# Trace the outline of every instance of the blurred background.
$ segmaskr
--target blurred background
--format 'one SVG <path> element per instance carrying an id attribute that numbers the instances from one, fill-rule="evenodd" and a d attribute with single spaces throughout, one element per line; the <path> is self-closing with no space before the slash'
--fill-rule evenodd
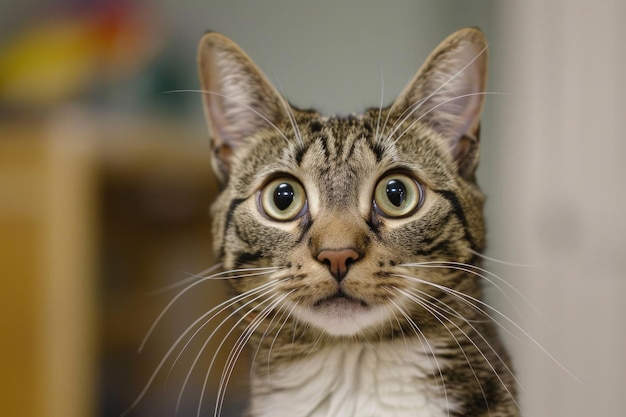
<path id="1" fill-rule="evenodd" d="M 220 31 L 239 43 L 295 105 L 344 115 L 392 101 L 432 49 L 451 32 L 465 26 L 481 26 L 491 43 L 489 90 L 506 94 L 488 98 L 483 125 L 479 179 L 488 196 L 489 256 L 517 265 L 491 261 L 485 265 L 504 278 L 506 294 L 489 287 L 489 299 L 520 328 L 502 318 L 522 388 L 520 403 L 527 416 L 618 416 L 626 409 L 626 308 L 622 299 L 626 286 L 623 260 L 626 254 L 624 139 L 626 53 L 624 49 L 626 5 L 617 0 L 541 2 L 453 1 L 319 1 L 313 2 L 218 0 L 24 0 L 0 5 L 0 260 L 3 289 L 0 299 L 0 409 L 3 415 L 61 417 L 119 416 L 140 395 L 160 361 L 179 336 L 198 316 L 224 298 L 220 283 L 197 286 L 172 307 L 138 354 L 149 327 L 178 291 L 159 291 L 213 265 L 208 209 L 217 187 L 208 162 L 208 140 L 199 95 L 175 90 L 197 90 L 195 54 L 197 42 L 206 30 Z M 172 368 L 169 360 L 129 416 L 173 416 L 182 385 L 203 340 L 200 336 Z M 203 414 L 212 413 L 217 373 L 203 389 L 206 366 L 228 329 L 226 325 L 191 373 L 180 401 L 178 415 L 194 415 L 204 389 Z M 237 416 L 245 405 L 245 356 L 227 392 L 224 416 Z"/>

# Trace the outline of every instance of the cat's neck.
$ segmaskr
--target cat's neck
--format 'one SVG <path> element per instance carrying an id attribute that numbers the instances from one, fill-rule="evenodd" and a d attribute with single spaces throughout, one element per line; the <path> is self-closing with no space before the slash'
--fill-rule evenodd
<path id="1" fill-rule="evenodd" d="M 436 380 L 439 376 L 438 369 L 446 365 L 428 353 L 432 348 L 416 338 L 400 339 L 368 344 L 344 342 L 326 348 L 296 360 L 268 368 L 258 364 L 252 380 L 252 399 L 250 415 L 256 417 L 306 416 L 317 417 L 344 416 L 378 417 L 385 416 L 425 416 L 436 417 L 448 415 L 449 400 Z M 263 362 L 262 358 L 257 357 L 257 361 Z"/>

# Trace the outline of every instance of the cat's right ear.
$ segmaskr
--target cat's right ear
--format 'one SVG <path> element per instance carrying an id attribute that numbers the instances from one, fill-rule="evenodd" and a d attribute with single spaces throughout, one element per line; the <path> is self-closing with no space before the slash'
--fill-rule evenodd
<path id="1" fill-rule="evenodd" d="M 212 161 L 215 172 L 224 184 L 228 179 L 231 167 L 238 148 L 246 144 L 252 134 L 276 124 L 284 115 L 286 103 L 282 97 L 244 51 L 230 39 L 218 33 L 208 32 L 200 41 L 198 52 L 198 65 L 205 115 L 211 138 Z"/>
<path id="2" fill-rule="evenodd" d="M 464 28 L 448 36 L 431 54 L 413 79 L 401 93 L 392 106 L 390 113 L 400 120 L 421 121 L 440 134 L 456 165 L 459 174 L 469 179 L 473 176 L 478 163 L 478 153 L 481 114 L 485 97 L 485 89 L 487 73 L 487 42 L 482 32 L 476 28 Z"/>

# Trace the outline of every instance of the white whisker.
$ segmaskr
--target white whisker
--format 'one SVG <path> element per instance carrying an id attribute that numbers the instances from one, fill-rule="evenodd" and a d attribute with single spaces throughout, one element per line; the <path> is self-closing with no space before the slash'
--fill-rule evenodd
<path id="1" fill-rule="evenodd" d="M 176 302 L 179 299 L 190 290 L 196 286 L 208 280 L 226 279 L 235 278 L 246 278 L 268 274 L 281 269 L 277 267 L 268 267 L 266 268 L 250 268 L 235 270 L 224 271 L 207 277 L 204 277 L 193 283 L 179 292 L 166 306 L 157 317 L 152 324 L 143 339 L 138 349 L 139 354 L 144 349 L 145 345 L 156 327 L 163 317 Z M 241 272 L 251 272 L 243 275 L 230 275 L 233 274 L 238 274 Z"/>
<path id="2" fill-rule="evenodd" d="M 256 330 L 271 311 L 277 301 L 278 295 L 273 294 L 254 308 L 259 307 L 267 303 L 272 302 L 263 308 L 248 324 L 238 338 L 234 346 L 230 351 L 223 369 L 215 405 L 214 414 L 217 415 L 220 404 L 220 396 L 222 389 L 222 385 L 224 381 L 224 375 L 230 367 L 232 361 L 234 357 L 238 357 L 241 351 L 251 336 Z M 205 375 L 198 404 L 197 416 L 200 416 L 203 399 L 208 383 L 208 379 L 218 354 L 228 338 L 225 337 L 216 349 Z M 228 334 L 229 335 L 238 327 L 245 317 L 244 316 L 232 327 Z"/>
<path id="3" fill-rule="evenodd" d="M 495 273 L 475 265 L 451 261 L 427 261 L 423 262 L 401 264 L 401 266 L 408 267 L 434 268 L 437 269 L 451 269 L 469 273 L 486 281 L 495 287 L 506 299 L 516 311 L 519 315 L 521 312 L 514 301 L 505 290 L 486 275 L 488 275 L 498 280 L 512 290 L 512 291 L 529 305 L 533 307 L 532 303 L 514 286 Z"/>
<path id="4" fill-rule="evenodd" d="M 181 89 L 178 90 L 173 90 L 163 92 L 165 93 L 194 93 L 209 94 L 214 95 L 218 97 L 224 98 L 233 102 L 252 112 L 258 116 L 267 123 L 278 132 L 281 137 L 285 139 L 289 144 L 292 141 L 271 121 L 264 115 L 250 106 L 236 99 L 220 93 L 218 92 L 207 90 Z"/>
<path id="5" fill-rule="evenodd" d="M 441 387 L 446 404 L 450 403 L 449 402 L 445 381 L 442 370 L 436 355 L 431 345 L 428 340 L 415 322 L 393 299 L 389 299 L 390 303 L 393 304 L 400 313 L 405 319 L 415 333 L 423 348 L 425 344 L 432 355 L 426 355 L 430 363 L 431 361 L 431 356 L 434 360 L 436 366 L 431 365 L 435 370 L 435 366 L 441 382 Z M 447 413 L 450 417 L 450 408 L 448 407 Z"/>
<path id="6" fill-rule="evenodd" d="M 269 282 L 245 293 L 243 293 L 216 306 L 201 316 L 181 334 L 164 355 L 146 383 L 143 389 L 132 404 L 123 412 L 121 416 L 124 417 L 134 409 L 144 397 L 149 389 L 152 385 L 156 377 L 176 348 L 184 338 L 196 325 L 218 309 L 223 308 L 215 316 L 226 309 L 231 307 L 235 303 L 245 298 L 255 294 L 269 287 L 276 286 L 279 282 Z"/>
<path id="7" fill-rule="evenodd" d="M 245 298 L 248 298 L 268 288 L 271 290 L 263 293 L 266 294 L 279 284 L 285 281 L 283 280 L 271 281 L 261 286 L 243 293 L 221 303 L 204 314 L 194 321 L 183 334 L 183 337 L 192 328 L 193 328 L 201 321 L 205 319 L 207 315 L 213 313 L 204 323 L 195 330 L 181 349 L 170 367 L 168 375 L 169 375 L 188 346 L 201 330 L 215 318 L 234 305 Z M 219 311 L 214 312 L 218 307 Z"/>
<path id="8" fill-rule="evenodd" d="M 436 315 L 440 315 L 444 318 L 449 321 L 453 324 L 445 315 L 438 314 L 438 308 L 431 303 L 419 297 L 415 297 L 411 294 L 408 294 L 398 288 L 393 288 L 401 293 L 431 313 L 435 318 L 448 332 L 452 337 L 455 342 L 459 348 L 478 384 L 478 385 L 486 404 L 488 404 L 485 394 L 479 379 L 464 349 L 456 337 L 444 323 Z M 423 303 L 427 303 L 433 305 L 434 310 L 430 308 Z M 473 345 L 480 351 L 480 349 L 468 338 Z M 391 293 L 388 289 L 387 291 Z"/>
<path id="9" fill-rule="evenodd" d="M 263 341 L 267 335 L 267 334 L 271 332 L 273 328 L 275 320 L 278 318 L 275 314 L 274 316 L 267 325 L 264 332 L 263 333 L 259 339 L 254 355 L 253 354 L 251 362 L 253 365 L 256 361 L 259 352 L 262 346 Z M 250 376 L 252 379 L 254 368 L 255 367 L 251 367 L 250 372 Z"/>
<path id="10" fill-rule="evenodd" d="M 286 99 L 285 100 L 286 95 L 277 73 L 274 69 L 274 75 L 277 81 L 278 87 L 280 91 L 281 95 L 279 97 L 281 104 L 288 118 L 300 146 L 304 146 L 304 142 L 297 121 L 290 105 Z"/>
<path id="11" fill-rule="evenodd" d="M 474 305 L 479 304 L 492 311 L 523 334 L 527 338 L 565 372 L 580 384 L 584 383 L 569 370 L 559 361 L 544 347 L 534 338 L 520 326 L 502 312 L 486 303 L 476 298 L 469 295 L 445 286 L 414 277 L 401 274 L 391 274 L 394 276 L 411 280 L 440 289 L 440 290 L 452 295 L 456 295 L 459 299 L 464 300 L 468 303 Z M 483 310 L 484 314 L 491 319 L 499 326 L 508 333 L 514 335 L 507 328 L 498 322 L 495 318 L 485 311 Z"/>
<path id="12" fill-rule="evenodd" d="M 273 295 L 271 293 L 274 289 L 274 287 L 285 280 L 274 282 L 274 285 L 265 291 L 233 310 L 219 325 L 215 327 L 213 331 L 205 341 L 193 361 L 181 387 L 176 406 L 176 412 L 179 409 L 183 394 L 192 372 L 196 365 L 201 355 L 204 351 L 208 344 L 223 325 L 246 307 L 269 294 L 271 296 L 261 301 L 256 305 L 246 314 L 242 315 L 242 316 L 225 336 L 216 351 L 216 355 L 220 349 L 224 342 L 247 316 L 249 314 L 257 307 L 272 299 Z M 214 357 L 209 369 L 212 367 L 215 356 Z M 204 387 L 201 396 L 201 400 L 204 392 Z"/>
<path id="13" fill-rule="evenodd" d="M 510 297 L 508 293 L 483 274 L 489 275 L 500 281 L 511 290 L 544 321 L 548 325 L 552 326 L 549 321 L 536 305 L 529 300 L 523 293 L 508 281 L 496 274 L 488 270 L 471 264 L 467 264 L 459 262 L 441 261 L 428 261 L 424 262 L 402 264 L 401 266 L 410 267 L 420 267 L 448 268 L 467 272 L 479 277 L 488 282 L 498 289 L 511 305 L 518 315 L 523 314 L 515 301 Z"/>
<path id="14" fill-rule="evenodd" d="M 395 313 L 394 315 L 394 311 L 389 305 L 388 307 L 392 314 L 392 317 L 396 319 L 395 320 L 398 325 L 398 329 L 400 330 L 401 334 L 402 335 L 406 350 L 407 354 L 409 352 L 408 343 L 406 339 L 406 336 L 404 332 L 403 327 L 401 324 L 399 319 Z M 392 327 L 393 330 L 393 323 L 390 323 Z"/>
<path id="15" fill-rule="evenodd" d="M 479 257 L 485 260 L 496 263 L 508 266 L 527 268 L 536 268 L 536 265 L 518 263 L 514 263 L 497 259 L 492 257 L 487 256 L 481 253 L 470 248 L 467 248 L 468 251 L 474 255 Z"/>
<path id="16" fill-rule="evenodd" d="M 415 112 L 423 105 L 427 98 L 423 98 L 412 104 L 405 109 L 398 117 L 394 122 L 391 127 L 391 131 L 386 135 L 386 139 L 390 139 L 395 133 L 408 119 L 412 117 Z"/>
<path id="17" fill-rule="evenodd" d="M 297 318 L 293 317 L 293 321 L 292 338 L 290 348 L 290 356 L 289 354 L 290 361 L 293 357 L 293 347 L 295 346 L 296 342 L 296 337 L 298 325 L 299 322 L 298 322 Z M 294 304 L 295 308 L 296 304 Z"/>
<path id="18" fill-rule="evenodd" d="M 429 114 L 434 111 L 438 108 L 446 104 L 459 99 L 475 96 L 486 95 L 505 95 L 505 93 L 493 92 L 475 92 L 456 96 L 443 101 L 435 105 L 420 115 L 420 116 L 410 123 L 408 127 L 399 135 L 395 139 L 393 142 L 394 144 L 398 142 L 406 132 L 410 130 L 416 124 Z M 395 132 L 404 122 L 404 121 L 395 128 L 388 136 L 390 138 Z M 416 109 L 415 109 L 410 113 L 412 114 Z"/>
<path id="19" fill-rule="evenodd" d="M 278 87 L 280 94 L 278 98 L 288 118 L 293 130 L 299 145 L 303 147 L 304 142 L 298 125 L 294 114 L 293 113 L 291 106 L 286 98 L 287 96 L 284 89 L 277 72 L 275 68 L 271 68 Z M 273 61 L 271 60 L 269 52 L 263 47 L 266 55 L 269 59 L 269 61 Z"/>
<path id="20" fill-rule="evenodd" d="M 295 291 L 295 289 L 282 295 L 272 302 L 272 304 L 263 309 L 263 310 L 246 328 L 242 334 L 238 339 L 235 346 L 231 351 L 227 360 L 227 364 L 223 370 L 218 391 L 218 398 L 215 410 L 214 417 L 220 416 L 225 395 L 225 391 L 233 371 L 236 362 L 247 342 L 266 317 L 279 306 L 282 301 Z M 206 385 L 209 373 L 207 372 L 205 379 L 205 383 Z"/>
<path id="21" fill-rule="evenodd" d="M 191 273 L 185 272 L 188 277 L 166 286 L 149 292 L 148 295 L 156 295 L 161 293 L 170 291 L 171 290 L 187 284 L 190 282 L 201 279 L 205 277 L 205 275 L 209 274 L 221 268 L 224 264 L 219 263 L 198 273 Z"/>
<path id="22" fill-rule="evenodd" d="M 459 76 L 467 69 L 488 49 L 488 45 L 482 49 L 465 65 L 461 68 L 438 87 L 425 97 L 422 98 L 403 111 L 398 119 L 402 119 L 399 124 L 397 120 L 392 127 L 392 130 L 386 138 L 390 139 L 399 127 L 410 117 L 427 101 L 435 96 L 449 84 Z M 403 119 L 403 115 L 410 110 L 410 111 Z M 409 126 L 407 130 L 411 128 L 415 122 Z M 395 103 L 390 107 L 393 110 Z M 412 80 L 409 85 L 413 84 Z M 397 126 L 394 129 L 393 126 Z M 417 120 L 421 119 L 421 117 Z"/>
<path id="23" fill-rule="evenodd" d="M 440 317 L 444 319 L 454 326 L 476 349 L 510 396 L 514 403 L 519 407 L 514 395 L 509 389 L 507 385 L 502 379 L 482 350 L 466 332 L 446 316 L 438 311 L 438 307 L 424 298 L 418 297 L 405 291 L 398 289 L 398 291 L 430 312 L 435 319 L 446 328 L 457 344 L 476 378 L 482 392 L 482 385 L 475 374 L 474 369 L 458 339 L 454 336 L 448 327 L 441 321 Z M 476 333 L 493 353 L 522 390 L 525 390 L 510 368 L 497 351 L 481 333 L 472 325 L 470 321 L 457 314 L 456 317 L 461 319 L 466 322 L 469 327 Z M 417 290 L 421 293 L 435 299 L 437 299 L 424 292 Z M 486 398 L 483 390 L 483 397 Z"/>
<path id="24" fill-rule="evenodd" d="M 383 107 L 384 93 L 384 80 L 383 71 L 381 67 L 380 71 L 381 81 L 381 95 L 379 107 L 377 120 L 375 133 L 374 138 L 375 141 L 378 141 L 379 135 L 379 130 L 382 112 Z"/>
<path id="25" fill-rule="evenodd" d="M 295 303 L 289 311 L 285 310 L 284 311 L 279 320 L 280 321 L 284 315 L 286 316 L 284 320 L 278 329 L 272 341 L 268 350 L 267 360 L 267 364 L 268 380 L 269 382 L 270 376 L 271 354 L 277 339 L 282 330 L 291 316 L 294 310 L 297 306 Z M 293 290 L 289 293 L 292 293 L 296 290 Z"/>

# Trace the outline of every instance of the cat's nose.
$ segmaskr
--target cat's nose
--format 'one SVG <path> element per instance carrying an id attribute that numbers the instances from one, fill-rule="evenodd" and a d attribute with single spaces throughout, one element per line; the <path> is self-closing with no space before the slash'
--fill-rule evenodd
<path id="1" fill-rule="evenodd" d="M 331 273 L 338 282 L 341 282 L 347 273 L 349 268 L 360 256 L 356 250 L 349 248 L 345 249 L 333 250 L 323 250 L 318 253 L 317 260 L 327 265 Z"/>

